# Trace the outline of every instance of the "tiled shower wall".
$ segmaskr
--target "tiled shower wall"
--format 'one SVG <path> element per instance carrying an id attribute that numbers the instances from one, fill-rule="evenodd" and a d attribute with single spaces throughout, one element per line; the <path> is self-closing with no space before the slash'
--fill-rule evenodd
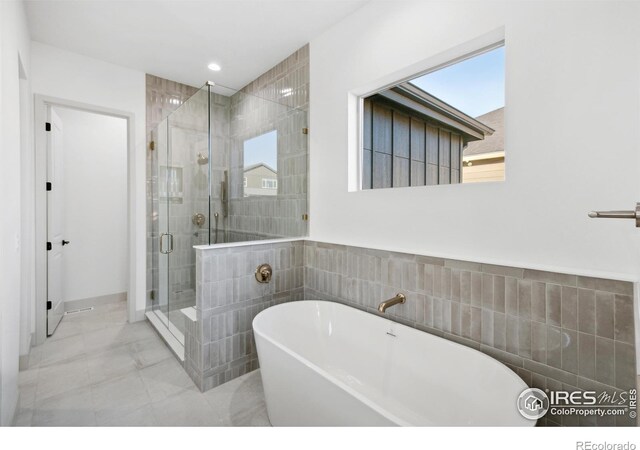
<path id="1" fill-rule="evenodd" d="M 279 303 L 303 299 L 303 261 L 304 241 L 292 241 L 282 243 L 196 250 L 196 304 L 197 322 L 189 321 L 185 335 L 185 368 L 198 387 L 205 391 L 257 368 L 257 357 L 252 328 L 252 320 L 260 311 Z M 254 275 L 256 267 L 263 263 L 270 263 L 274 273 L 270 283 L 262 284 L 257 282 Z"/>
<path id="2" fill-rule="evenodd" d="M 175 118 L 185 125 L 181 133 L 172 133 L 172 163 L 182 166 L 185 183 L 184 202 L 169 204 L 176 238 L 169 284 L 180 294 L 171 294 L 176 308 L 182 303 L 187 304 L 194 285 L 194 258 L 192 246 L 208 243 L 207 225 L 212 228 L 212 242 L 231 242 L 259 240 L 277 237 L 306 235 L 307 223 L 301 216 L 307 212 L 307 186 L 308 162 L 307 136 L 302 132 L 307 125 L 309 86 L 309 46 L 304 46 L 274 67 L 230 97 L 212 94 L 211 116 L 212 122 L 212 215 L 218 214 L 219 233 L 215 233 L 216 217 L 207 218 L 207 223 L 201 231 L 191 224 L 191 217 L 195 212 L 208 213 L 207 199 L 198 194 L 206 180 L 202 172 L 203 167 L 196 164 L 197 153 L 207 149 L 201 145 L 206 138 L 206 127 L 194 125 L 207 118 L 205 104 L 207 95 L 193 97 L 199 89 L 147 74 L 147 144 L 154 139 L 158 145 L 158 124 L 177 110 L 170 120 L 175 126 Z M 278 130 L 278 196 L 265 196 L 243 197 L 243 141 L 273 130 Z M 166 271 L 158 257 L 158 152 L 160 144 L 154 152 L 147 146 L 147 308 L 151 308 L 150 294 Z M 229 175 L 229 209 L 227 218 L 221 199 L 225 170 Z"/>
<path id="3" fill-rule="evenodd" d="M 231 97 L 231 144 L 230 205 L 229 230 L 236 233 L 261 236 L 265 238 L 282 237 L 298 237 L 307 235 L 307 223 L 301 216 L 307 212 L 308 158 L 307 135 L 302 132 L 307 126 L 307 117 L 309 93 L 309 47 L 306 45 L 249 84 Z M 277 162 L 278 196 L 243 196 L 243 144 L 246 140 L 277 129 L 278 139 L 278 157 Z"/>
<path id="4" fill-rule="evenodd" d="M 148 74 L 146 74 L 146 129 L 147 137 L 149 137 L 152 130 L 156 128 L 160 122 L 181 106 L 184 102 L 199 90 L 194 87 Z"/>
<path id="5" fill-rule="evenodd" d="M 378 315 L 377 304 L 401 291 L 407 295 L 407 304 L 391 307 L 384 317 L 482 351 L 504 363 L 522 377 L 528 385 L 545 389 L 586 389 L 618 391 L 636 388 L 633 285 L 627 282 L 548 272 L 307 241 L 290 242 L 230 248 L 197 249 L 197 310 L 202 320 L 193 324 L 187 345 L 187 368 L 199 387 L 205 390 L 255 368 L 257 364 L 251 321 L 259 311 L 276 303 L 302 299 L 320 299 L 340 302 Z M 550 425 L 630 425 L 627 418 L 588 418 L 547 416 L 540 423 Z M 260 286 L 254 279 L 255 268 L 264 261 L 273 265 L 274 282 Z"/>

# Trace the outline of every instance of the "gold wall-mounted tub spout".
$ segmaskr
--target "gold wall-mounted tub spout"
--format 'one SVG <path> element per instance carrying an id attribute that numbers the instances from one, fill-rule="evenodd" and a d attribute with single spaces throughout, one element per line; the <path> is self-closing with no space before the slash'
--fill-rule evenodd
<path id="1" fill-rule="evenodd" d="M 378 308 L 378 312 L 385 313 L 386 309 L 397 304 L 404 304 L 406 301 L 406 296 L 401 293 L 397 293 L 396 296 L 383 302 L 379 304 Z"/>

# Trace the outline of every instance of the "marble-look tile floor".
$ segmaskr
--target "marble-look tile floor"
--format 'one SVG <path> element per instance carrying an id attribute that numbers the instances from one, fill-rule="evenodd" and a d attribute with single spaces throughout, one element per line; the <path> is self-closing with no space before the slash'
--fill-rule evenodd
<path id="1" fill-rule="evenodd" d="M 252 372 L 202 394 L 198 390 L 166 345 L 147 321 L 130 324 L 126 322 L 125 302 L 97 307 L 93 311 L 65 316 L 54 335 L 42 345 L 31 350 L 29 369 L 19 372 L 20 402 L 16 422 L 17 426 L 269 426 L 259 370 Z"/>

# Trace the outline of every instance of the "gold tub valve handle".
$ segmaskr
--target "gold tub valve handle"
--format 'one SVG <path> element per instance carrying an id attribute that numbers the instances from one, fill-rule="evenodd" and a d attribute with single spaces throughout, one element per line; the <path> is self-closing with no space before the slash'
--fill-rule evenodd
<path id="1" fill-rule="evenodd" d="M 265 263 L 258 266 L 255 272 L 255 276 L 256 280 L 260 283 L 270 283 L 272 276 L 272 269 L 269 264 Z"/>

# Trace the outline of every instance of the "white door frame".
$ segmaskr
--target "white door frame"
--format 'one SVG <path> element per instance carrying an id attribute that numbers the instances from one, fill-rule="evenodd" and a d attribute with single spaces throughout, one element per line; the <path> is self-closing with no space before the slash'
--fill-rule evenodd
<path id="1" fill-rule="evenodd" d="M 56 106 L 121 118 L 127 120 L 127 178 L 128 182 L 127 199 L 127 233 L 129 277 L 127 295 L 128 322 L 136 322 L 136 295 L 138 282 L 136 274 L 136 231 L 135 214 L 137 207 L 135 199 L 136 189 L 135 158 L 135 126 L 133 113 L 44 95 L 34 94 L 35 102 L 34 108 L 35 116 L 35 197 L 36 203 L 35 226 L 36 231 L 35 242 L 35 281 L 36 285 L 35 312 L 35 344 L 39 345 L 45 342 L 46 336 L 46 319 L 47 315 L 46 304 L 47 257 L 46 250 L 47 229 L 46 212 L 46 198 L 47 164 L 46 151 L 47 139 L 45 125 L 47 118 L 47 107 Z M 142 287 L 141 292 L 146 291 Z"/>

